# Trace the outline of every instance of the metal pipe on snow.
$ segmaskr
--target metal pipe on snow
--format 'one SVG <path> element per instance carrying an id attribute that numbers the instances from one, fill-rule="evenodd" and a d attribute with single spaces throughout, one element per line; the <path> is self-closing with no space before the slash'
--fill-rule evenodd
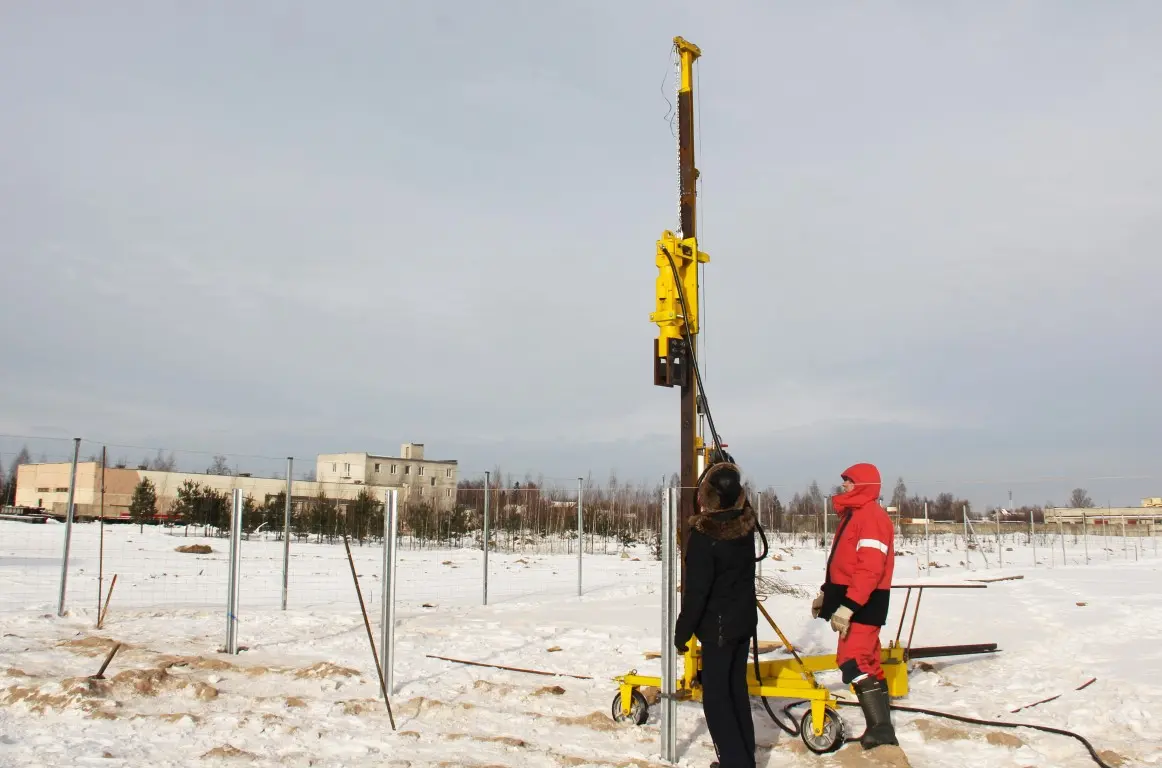
<path id="1" fill-rule="evenodd" d="M 386 695 L 395 694 L 393 677 L 396 579 L 398 516 L 398 490 L 390 489 L 385 492 L 384 523 L 384 533 L 381 608 L 381 635 L 380 652 Z"/>
<path id="2" fill-rule="evenodd" d="M 232 493 L 233 497 L 232 512 L 230 530 L 230 558 L 228 588 L 226 653 L 231 654 L 238 654 L 237 624 L 238 620 L 238 604 L 240 587 L 239 574 L 241 533 L 243 510 L 243 491 L 239 488 L 235 488 Z"/>
<path id="3" fill-rule="evenodd" d="M 485 476 L 483 511 L 483 599 L 483 604 L 488 605 L 488 566 L 489 544 L 489 507 L 490 485 L 490 472 L 486 471 Z"/>
<path id="4" fill-rule="evenodd" d="M 284 612 L 287 608 L 289 577 L 289 552 L 291 528 L 292 500 L 292 485 L 293 457 L 287 457 L 286 497 L 284 513 L 282 586 L 281 607 Z"/>
<path id="5" fill-rule="evenodd" d="M 65 616 L 65 607 L 69 558 L 70 552 L 72 528 L 75 514 L 74 504 L 77 468 L 81 438 L 74 438 L 74 454 L 71 467 L 66 514 L 66 523 L 60 579 L 58 607 L 57 615 L 61 617 Z"/>
<path id="6" fill-rule="evenodd" d="M 662 503 L 661 542 L 662 575 L 661 658 L 662 662 L 661 679 L 661 738 L 662 759 L 673 764 L 677 761 L 676 730 L 677 703 L 675 698 L 676 654 L 674 633 L 676 584 L 675 551 L 675 530 L 679 497 L 677 489 L 669 488 L 664 491 Z"/>
<path id="7" fill-rule="evenodd" d="M 578 597 L 582 597 L 582 563 L 583 541 L 584 530 L 583 523 L 583 504 L 582 500 L 583 490 L 583 478 L 578 477 L 578 484 L 577 511 L 577 536 L 578 540 L 577 567 L 577 593 Z"/>

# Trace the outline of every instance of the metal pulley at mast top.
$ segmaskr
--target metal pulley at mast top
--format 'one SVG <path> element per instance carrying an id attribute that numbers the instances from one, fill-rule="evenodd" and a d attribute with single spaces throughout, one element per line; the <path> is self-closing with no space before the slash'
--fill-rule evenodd
<path id="1" fill-rule="evenodd" d="M 679 549 L 685 551 L 688 521 L 695 511 L 696 485 L 699 474 L 699 457 L 706 449 L 698 427 L 700 404 L 701 379 L 697 369 L 696 337 L 699 331 L 698 299 L 699 293 L 698 264 L 709 262 L 709 256 L 698 249 L 696 223 L 697 188 L 698 172 L 695 166 L 693 64 L 701 55 L 700 48 L 677 36 L 673 44 L 680 60 L 677 94 L 679 206 L 679 232 L 665 230 L 656 244 L 656 309 L 649 318 L 660 327 L 653 349 L 655 386 L 680 388 L 680 495 L 677 538 Z M 685 583 L 685 563 L 683 558 L 681 580 Z M 717 437 L 711 420 L 711 432 Z"/>

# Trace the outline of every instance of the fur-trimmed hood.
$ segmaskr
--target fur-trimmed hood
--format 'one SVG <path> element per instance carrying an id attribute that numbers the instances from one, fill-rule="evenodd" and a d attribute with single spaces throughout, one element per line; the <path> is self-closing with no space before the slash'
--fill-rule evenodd
<path id="1" fill-rule="evenodd" d="M 697 506 L 699 511 L 689 519 L 691 527 L 715 540 L 733 540 L 750 534 L 756 529 L 757 517 L 743 488 L 735 503 L 728 505 L 723 503 L 717 490 L 710 482 L 715 475 L 724 471 L 730 471 L 741 475 L 739 468 L 732 463 L 723 462 L 711 466 L 704 473 L 697 492 Z"/>

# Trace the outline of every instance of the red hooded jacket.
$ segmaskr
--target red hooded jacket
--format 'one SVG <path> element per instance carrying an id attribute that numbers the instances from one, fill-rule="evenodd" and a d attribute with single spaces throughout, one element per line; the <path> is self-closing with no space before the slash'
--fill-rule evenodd
<path id="1" fill-rule="evenodd" d="M 894 568 L 894 530 L 891 520 L 878 502 L 881 488 L 881 474 L 873 464 L 859 463 L 845 470 L 842 476 L 854 482 L 856 487 L 852 491 L 832 496 L 832 505 L 840 519 L 826 570 L 826 580 L 823 586 L 824 600 L 820 615 L 826 620 L 843 604 L 853 611 L 852 622 L 881 626 L 886 623 Z"/>

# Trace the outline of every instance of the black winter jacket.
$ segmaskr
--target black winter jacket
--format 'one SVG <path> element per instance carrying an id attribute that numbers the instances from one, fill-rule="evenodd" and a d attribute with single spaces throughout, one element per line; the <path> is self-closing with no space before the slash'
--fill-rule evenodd
<path id="1" fill-rule="evenodd" d="M 720 512 L 708 511 L 690 518 L 691 525 L 685 554 L 686 582 L 683 586 L 681 610 L 675 626 L 675 647 L 687 646 L 692 635 L 696 635 L 703 645 L 724 645 L 729 642 L 752 637 L 757 628 L 755 543 L 756 516 L 745 496 L 740 507 Z M 715 510 L 714 498 L 705 499 L 706 488 L 704 484 L 699 492 L 703 510 Z"/>

